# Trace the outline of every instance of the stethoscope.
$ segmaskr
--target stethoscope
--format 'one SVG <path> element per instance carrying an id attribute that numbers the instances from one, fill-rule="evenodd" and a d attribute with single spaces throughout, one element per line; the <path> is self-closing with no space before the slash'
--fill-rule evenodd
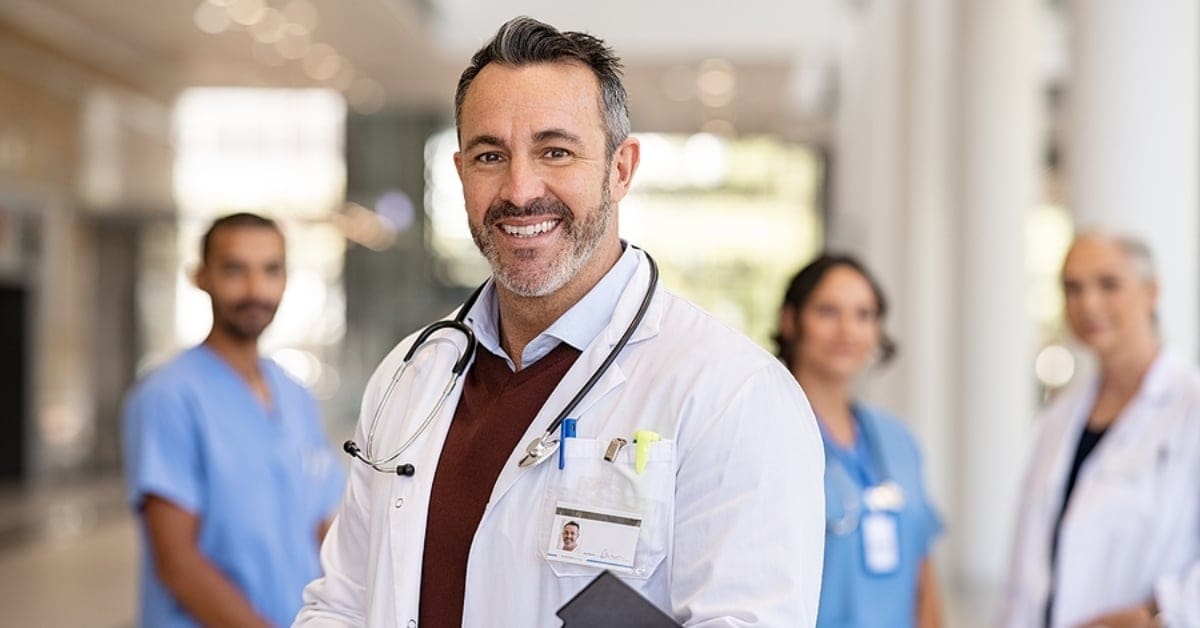
<path id="1" fill-rule="evenodd" d="M 477 350 L 478 344 L 474 331 L 464 320 L 489 282 L 484 282 L 470 296 L 453 319 L 435 322 L 422 330 L 406 354 L 402 364 L 396 369 L 368 425 L 365 453 L 353 440 L 346 441 L 343 447 L 345 452 L 379 472 L 409 477 L 414 476 L 415 468 L 412 464 L 393 464 L 429 427 L 452 392 Z M 444 329 L 452 330 L 463 334 L 467 341 L 464 349 L 451 369 L 452 375 L 433 408 L 410 437 L 386 457 L 376 457 L 373 453 L 376 428 L 395 388 L 411 364 L 411 360 L 433 333 Z M 518 463 L 521 468 L 532 467 L 551 457 L 559 447 L 558 433 L 562 423 L 579 404 L 609 368 L 629 341 L 645 316 L 657 286 L 659 274 L 658 268 L 652 257 L 644 252 L 650 268 L 649 285 L 637 311 L 624 333 L 602 363 L 564 408 L 559 412 L 543 433 L 528 444 L 525 454 Z M 447 341 L 441 337 L 431 342 Z"/>
<path id="2" fill-rule="evenodd" d="M 842 502 L 842 516 L 835 520 L 826 519 L 826 532 L 838 536 L 848 535 L 858 528 L 861 518 L 861 507 L 859 503 L 859 490 L 844 462 L 836 455 L 824 434 L 822 440 L 825 448 L 827 473 L 831 474 Z M 884 480 L 868 487 L 862 493 L 862 500 L 870 511 L 898 511 L 903 508 L 904 500 L 903 490 L 898 483 L 893 480 L 885 461 L 866 421 L 860 421 L 860 438 L 864 439 L 871 456 L 874 467 Z"/>

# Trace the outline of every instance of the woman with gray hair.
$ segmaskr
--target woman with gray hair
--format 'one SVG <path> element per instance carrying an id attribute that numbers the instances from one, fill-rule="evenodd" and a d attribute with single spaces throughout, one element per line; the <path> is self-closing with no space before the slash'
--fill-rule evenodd
<path id="1" fill-rule="evenodd" d="M 1026 475 L 1002 623 L 1006 628 L 1100 626 L 1115 628 L 1150 626 L 1200 626 L 1200 428 L 1200 375 L 1191 363 L 1162 348 L 1154 317 L 1158 288 L 1149 249 L 1137 239 L 1103 232 L 1090 232 L 1075 239 L 1064 261 L 1062 276 L 1067 324 L 1074 335 L 1097 357 L 1098 372 L 1059 395 L 1045 410 L 1038 423 L 1040 433 Z"/>

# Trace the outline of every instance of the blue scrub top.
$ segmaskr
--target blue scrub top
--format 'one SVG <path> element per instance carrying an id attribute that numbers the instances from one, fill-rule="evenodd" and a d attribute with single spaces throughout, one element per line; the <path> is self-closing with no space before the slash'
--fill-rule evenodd
<path id="1" fill-rule="evenodd" d="M 342 495 L 345 471 L 322 430 L 315 400 L 274 362 L 264 359 L 261 364 L 274 406 L 268 411 L 236 372 L 213 351 L 202 346 L 189 350 L 139 383 L 127 399 L 124 420 L 126 478 L 131 505 L 137 513 L 147 495 L 160 497 L 200 518 L 199 549 L 246 597 L 261 615 L 280 627 L 290 625 L 301 606 L 303 586 L 320 575 L 316 534 L 320 524 L 332 516 Z M 156 577 L 144 524 L 141 531 L 140 626 L 189 627 L 197 625 Z"/>
<path id="2" fill-rule="evenodd" d="M 928 500 L 924 487 L 920 452 L 912 435 L 900 422 L 872 408 L 856 404 L 853 408 L 858 437 L 852 450 L 840 446 L 821 428 L 826 452 L 826 472 L 825 477 L 827 530 L 822 584 L 817 627 L 822 628 L 894 628 L 915 625 L 917 587 L 920 568 L 942 526 L 940 518 Z M 885 575 L 870 574 L 866 567 L 859 514 L 866 512 L 864 493 L 866 488 L 885 480 L 888 476 L 902 488 L 905 503 L 897 515 L 899 562 L 897 570 Z M 831 529 L 835 527 L 853 527 L 843 534 L 835 534 Z M 847 508 L 847 500 L 858 508 Z"/>

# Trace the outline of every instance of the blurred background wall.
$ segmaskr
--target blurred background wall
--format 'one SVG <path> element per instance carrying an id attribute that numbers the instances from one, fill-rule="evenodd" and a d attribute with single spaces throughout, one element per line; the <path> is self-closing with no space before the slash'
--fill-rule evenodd
<path id="1" fill-rule="evenodd" d="M 0 480 L 0 552 L 34 537 L 47 519 L 78 535 L 123 513 L 119 503 L 119 414 L 122 395 L 137 376 L 202 338 L 209 323 L 206 299 L 188 283 L 201 232 L 214 216 L 241 209 L 274 215 L 287 226 L 291 272 L 289 294 L 262 347 L 314 390 L 335 440 L 351 432 L 365 378 L 396 340 L 457 304 L 487 271 L 469 238 L 453 167 L 452 92 L 468 56 L 505 20 L 521 13 L 605 38 L 624 57 L 635 131 L 642 138 L 644 162 L 621 215 L 623 237 L 656 253 L 669 285 L 768 346 L 785 278 L 823 246 L 856 252 L 880 275 L 895 307 L 888 325 L 902 346 L 898 363 L 863 382 L 863 395 L 909 420 L 925 448 L 928 479 L 949 527 L 937 556 L 961 626 L 989 614 L 1005 563 L 1017 486 L 1039 405 L 1086 367 L 1063 330 L 1057 271 L 1073 231 L 1096 223 L 1132 230 L 1152 243 L 1162 274 L 1161 324 L 1166 343 L 1195 359 L 1200 318 L 1197 208 L 1200 14 L 1195 0 L 908 0 L 721 1 L 568 3 L 541 0 L 482 4 L 459 0 L 0 0 Z M 34 506 L 63 491 L 86 498 L 52 516 Z"/>

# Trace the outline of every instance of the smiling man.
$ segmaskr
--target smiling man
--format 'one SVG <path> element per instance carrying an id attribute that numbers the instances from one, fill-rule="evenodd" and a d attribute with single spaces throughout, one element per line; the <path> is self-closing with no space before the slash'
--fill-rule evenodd
<path id="1" fill-rule="evenodd" d="M 555 612 L 605 569 L 611 571 L 679 622 L 689 626 L 814 626 L 824 539 L 823 454 L 813 415 L 801 390 L 777 360 L 745 338 L 659 286 L 651 257 L 618 237 L 619 204 L 628 193 L 640 159 L 640 145 L 630 132 L 619 61 L 603 41 L 579 32 L 564 32 L 527 17 L 505 23 L 460 77 L 455 102 L 460 151 L 455 155 L 471 233 L 492 268 L 492 280 L 456 315 L 478 341 L 477 350 L 461 330 L 432 327 L 401 342 L 378 368 L 364 396 L 357 439 L 346 450 L 366 464 L 354 464 L 345 501 L 321 552 L 326 575 L 308 586 L 298 626 L 559 626 Z M 560 551 L 577 540 L 579 525 L 588 528 L 587 549 Z M 578 524 L 561 529 L 564 517 Z"/>
<path id="2" fill-rule="evenodd" d="M 157 627 L 286 625 L 300 608 L 303 585 L 319 574 L 318 546 L 343 489 L 344 475 L 322 430 L 313 398 L 276 364 L 259 356 L 258 338 L 273 320 L 286 286 L 284 236 L 272 220 L 243 212 L 218 219 L 204 236 L 195 284 L 211 297 L 213 324 L 207 339 L 149 375 L 128 396 L 124 422 L 126 478 L 132 507 L 140 518 L 142 553 L 139 625 Z"/>

